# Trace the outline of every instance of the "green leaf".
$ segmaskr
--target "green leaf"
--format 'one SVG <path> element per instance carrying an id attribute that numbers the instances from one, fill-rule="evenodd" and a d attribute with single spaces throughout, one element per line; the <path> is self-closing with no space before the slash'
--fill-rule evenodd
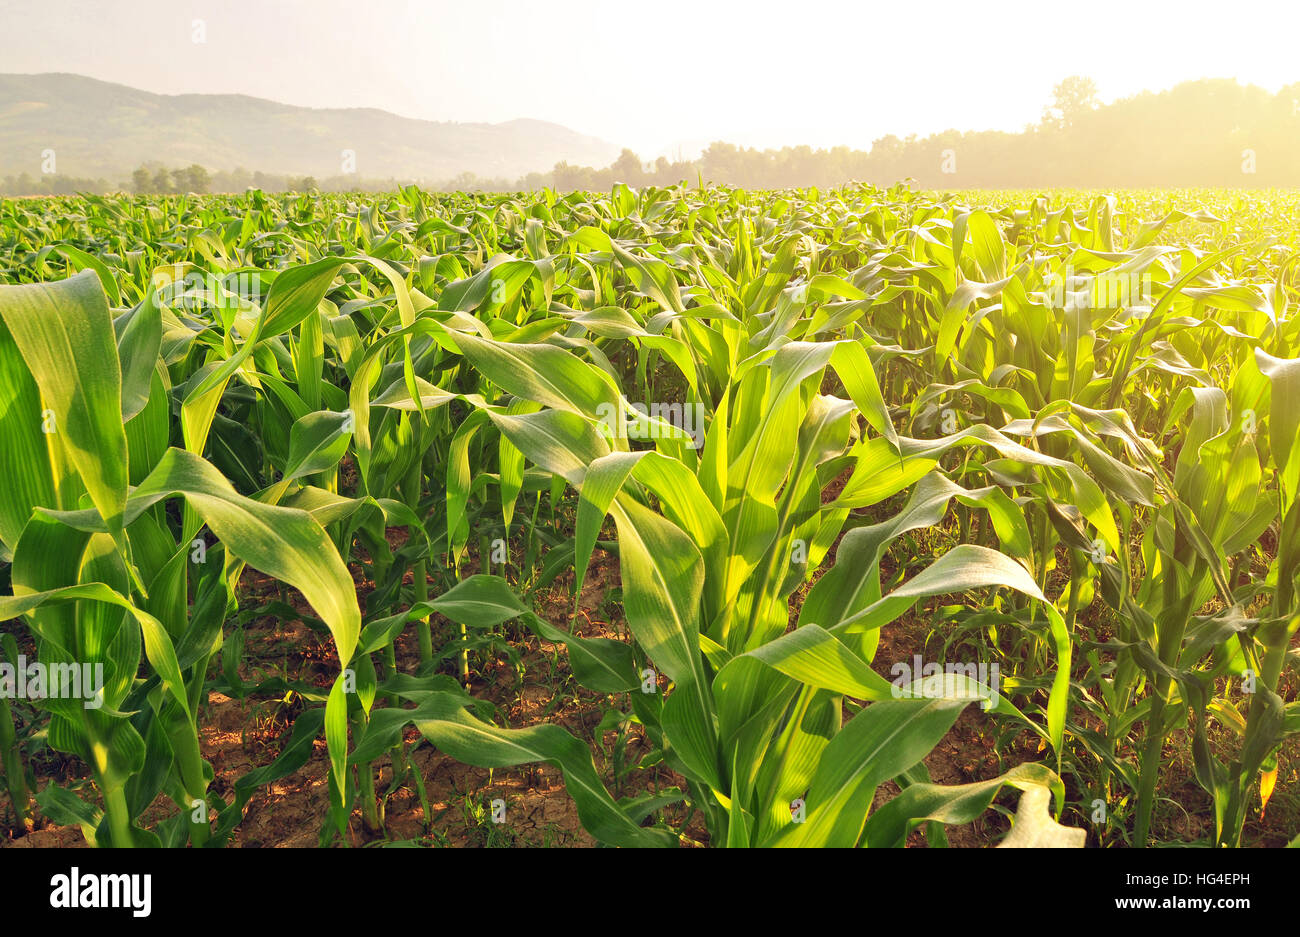
<path id="1" fill-rule="evenodd" d="M 157 502 L 179 495 L 202 517 L 231 552 L 255 568 L 297 588 L 331 630 L 341 662 L 351 659 L 360 630 L 360 616 L 353 580 L 323 528 L 305 511 L 268 505 L 239 495 L 216 469 L 192 453 L 172 447 L 154 470 L 129 496 L 125 513 L 129 523 Z M 103 526 L 95 513 L 42 510 L 44 514 L 80 530 L 99 531 Z"/>
<path id="2" fill-rule="evenodd" d="M 334 468 L 346 452 L 351 436 L 351 412 L 318 411 L 296 420 L 290 430 L 289 454 L 284 474 L 285 479 L 297 479 Z"/>
<path id="3" fill-rule="evenodd" d="M 803 823 L 786 825 L 768 845 L 791 846 L 854 847 L 861 835 L 875 788 L 921 761 L 950 729 L 968 700 L 901 700 L 872 703 L 851 719 L 826 747 L 820 759 L 806 799 L 807 816 Z"/>
<path id="4" fill-rule="evenodd" d="M 0 287 L 0 315 L 28 368 L 53 419 L 53 437 L 77 471 L 108 532 L 121 544 L 127 484 L 127 447 L 122 415 L 122 383 L 116 340 L 102 284 L 92 272 L 86 272 L 57 283 Z"/>

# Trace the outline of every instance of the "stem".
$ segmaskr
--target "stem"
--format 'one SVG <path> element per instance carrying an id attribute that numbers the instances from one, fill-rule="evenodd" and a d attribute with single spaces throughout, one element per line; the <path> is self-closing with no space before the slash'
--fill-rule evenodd
<path id="1" fill-rule="evenodd" d="M 382 818 L 375 791 L 373 763 L 368 762 L 359 766 L 360 776 L 360 792 L 364 826 L 370 833 L 379 832 L 382 828 Z"/>
<path id="2" fill-rule="evenodd" d="M 200 848 L 206 845 L 211 837 L 211 827 L 206 819 L 197 821 L 192 818 L 192 812 L 189 826 L 190 834 L 190 841 L 193 846 Z M 206 818 L 206 809 L 204 814 Z"/>
<path id="3" fill-rule="evenodd" d="M 101 780 L 105 801 L 105 809 L 114 848 L 128 848 L 134 845 L 129 808 L 126 801 L 124 785 L 107 785 Z"/>
<path id="4" fill-rule="evenodd" d="M 193 718 L 197 721 L 202 703 L 206 702 L 204 695 L 206 684 L 206 675 L 211 655 L 206 655 L 196 662 L 193 672 L 193 681 L 189 687 L 189 705 Z"/>
<path id="5" fill-rule="evenodd" d="M 1290 632 L 1285 621 L 1279 621 L 1261 629 L 1257 637 L 1266 639 L 1267 649 L 1260 665 L 1261 671 L 1257 679 L 1258 685 L 1248 711 L 1247 728 L 1241 749 L 1249 749 L 1258 735 L 1264 719 L 1266 706 L 1264 688 L 1269 695 L 1274 695 L 1288 649 Z M 1246 816 L 1245 803 L 1248 790 L 1258 769 L 1252 766 L 1248 776 L 1242 762 L 1234 762 L 1234 768 L 1239 772 L 1230 789 L 1228 808 L 1225 813 L 1220 845 L 1239 846 Z"/>
<path id="6" fill-rule="evenodd" d="M 405 743 L 399 734 L 398 741 L 390 751 L 392 760 L 394 773 L 393 780 L 395 786 L 399 778 L 405 778 L 407 767 L 405 757 Z M 390 642 L 383 650 L 386 678 L 391 679 L 398 673 L 397 669 L 394 644 Z M 394 708 L 400 706 L 400 699 L 396 693 L 390 693 L 385 695 L 389 706 Z"/>
<path id="7" fill-rule="evenodd" d="M 1147 721 L 1146 738 L 1140 769 L 1135 838 L 1137 847 L 1146 847 L 1149 831 L 1150 821 L 1153 809 L 1155 788 L 1163 745 L 1163 727 L 1165 702 L 1162 694 L 1153 701 L 1151 713 Z"/>
<path id="8" fill-rule="evenodd" d="M 25 773 L 20 751 L 16 743 L 16 733 L 9 701 L 4 697 L 0 697 L 0 747 L 3 751 L 3 763 L 8 790 L 18 824 L 25 828 L 30 821 L 30 805 Z"/>
<path id="9" fill-rule="evenodd" d="M 419 413 L 411 414 L 412 441 L 417 447 L 417 454 L 401 486 L 408 505 L 416 515 L 420 516 L 419 505 L 423 487 L 424 467 L 423 445 L 425 420 Z M 432 645 L 429 619 L 425 617 L 417 621 L 417 635 L 422 670 L 432 665 Z M 413 570 L 413 581 L 417 603 L 428 599 L 427 577 L 428 569 L 428 557 L 422 557 L 416 563 Z M 409 535 L 414 537 L 416 530 L 410 530 Z"/>
<path id="10" fill-rule="evenodd" d="M 1157 778 L 1159 773 L 1164 737 L 1165 710 L 1171 696 L 1174 680 L 1161 672 L 1154 675 L 1156 687 L 1151 713 L 1146 726 L 1146 738 L 1140 772 L 1136 844 L 1144 847 L 1147 843 Z M 1182 647 L 1187 621 L 1186 615 L 1178 615 L 1173 624 L 1157 637 L 1159 660 L 1170 668 L 1175 666 Z M 1163 569 L 1165 609 L 1186 605 L 1186 598 L 1179 595 L 1180 587 L 1175 568 Z"/>
<path id="11" fill-rule="evenodd" d="M 417 631 L 420 659 L 422 668 L 431 666 L 433 657 L 431 637 L 431 625 L 428 617 L 423 617 L 417 623 Z M 427 559 L 422 558 L 416 563 L 413 571 L 415 595 L 417 603 L 422 603 L 428 600 Z"/>

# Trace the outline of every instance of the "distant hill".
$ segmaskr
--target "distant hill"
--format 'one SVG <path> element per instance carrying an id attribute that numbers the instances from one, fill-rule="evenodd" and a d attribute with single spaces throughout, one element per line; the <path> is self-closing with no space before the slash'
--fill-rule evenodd
<path id="1" fill-rule="evenodd" d="M 713 141 L 696 159 L 672 161 L 663 156 L 647 167 L 636 154 L 554 124 L 524 119 L 498 124 L 437 123 L 404 118 L 376 109 L 310 109 L 238 95 L 158 95 L 74 75 L 0 75 L 0 195 L 107 190 L 130 181 L 132 170 L 147 163 L 151 172 L 176 171 L 195 163 L 212 171 L 211 191 L 240 191 L 252 184 L 269 191 L 300 190 L 315 184 L 328 191 L 386 187 L 395 181 L 464 188 L 480 187 L 607 191 L 617 181 L 636 186 L 704 180 L 754 188 L 839 185 L 853 180 L 889 185 L 908 177 L 923 189 L 1220 186 L 1247 188 L 1300 186 L 1300 81 L 1272 93 L 1231 79 L 1202 79 L 1101 104 L 1093 81 L 1076 75 L 1058 84 L 1041 120 L 1019 132 L 947 130 L 924 137 L 887 135 L 874 141 L 870 151 L 800 146 L 761 151 Z M 42 150 L 56 152 L 58 176 L 41 175 Z M 355 150 L 357 179 L 342 174 L 342 150 Z"/>
<path id="2" fill-rule="evenodd" d="M 143 162 L 182 167 L 196 162 L 212 170 L 243 169 L 331 177 L 343 172 L 343 150 L 355 151 L 355 171 L 364 178 L 388 178 L 435 183 L 469 171 L 480 177 L 512 179 L 566 161 L 580 165 L 606 165 L 619 155 L 619 147 L 555 124 L 533 120 L 516 120 L 498 124 L 435 122 L 404 118 L 376 108 L 320 109 L 292 106 L 247 96 L 203 94 L 161 95 L 72 74 L 55 73 L 34 75 L 0 74 L 0 174 L 41 174 L 42 151 L 54 149 L 58 174 L 124 180 Z"/>

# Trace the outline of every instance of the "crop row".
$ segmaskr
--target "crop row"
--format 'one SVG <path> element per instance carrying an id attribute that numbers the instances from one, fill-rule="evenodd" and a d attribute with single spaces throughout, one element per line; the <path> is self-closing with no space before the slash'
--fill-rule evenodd
<path id="1" fill-rule="evenodd" d="M 317 737 L 328 742 L 330 804 L 320 841 L 334 842 L 358 807 L 368 828 L 383 826 L 376 764 L 411 773 L 409 727 L 453 759 L 488 768 L 546 761 L 560 768 L 585 830 L 606 845 L 673 845 L 683 836 L 664 809 L 681 803 L 702 818 L 713 846 L 901 845 L 916 827 L 972 822 L 1007 788 L 1027 791 L 1013 836 L 1076 839 L 1046 814 L 1091 816 L 1093 842 L 1148 844 L 1171 739 L 1187 738 L 1217 844 L 1238 845 L 1253 804 L 1272 797 L 1283 742 L 1300 730 L 1294 678 L 1300 565 L 1300 330 L 1290 201 L 1266 211 L 1162 206 L 1159 194 L 969 207 L 962 198 L 872 187 L 778 192 L 617 186 L 609 195 L 435 195 L 412 189 L 377 197 L 66 198 L 0 204 L 0 577 L 1 658 L 99 673 L 95 696 L 0 694 L 0 741 L 12 811 L 77 824 L 96 845 L 220 845 L 229 841 L 254 790 L 303 766 Z M 490 655 L 507 621 L 563 649 L 577 682 L 619 704 L 649 744 L 640 764 L 671 768 L 681 786 L 615 798 L 583 741 L 556 723 L 511 729 L 467 684 L 471 658 Z M 240 681 L 245 566 L 298 590 L 312 624 L 330 635 L 339 660 L 333 685 Z M 218 795 L 199 738 L 211 689 L 256 697 L 295 691 L 308 701 L 278 757 Z M 934 784 L 923 761 L 970 705 L 981 705 L 998 733 L 1031 739 L 1042 756 L 972 784 Z M 629 640 L 589 636 L 533 610 L 539 591 L 571 578 L 575 603 L 596 548 L 616 555 Z M 939 677 L 875 660 L 882 632 L 908 614 L 936 616 L 950 663 Z M 37 783 L 29 761 L 43 745 L 87 765 L 94 788 Z M 414 633 L 419 663 L 402 669 L 394 647 Z M 901 792 L 873 810 L 878 789 L 892 780 Z"/>

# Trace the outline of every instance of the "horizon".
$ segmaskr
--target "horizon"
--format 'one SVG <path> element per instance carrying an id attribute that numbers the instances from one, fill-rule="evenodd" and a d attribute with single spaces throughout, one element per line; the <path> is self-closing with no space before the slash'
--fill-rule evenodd
<path id="1" fill-rule="evenodd" d="M 903 36 L 914 23 L 908 12 L 808 0 L 796 21 L 804 35 L 774 52 L 771 37 L 783 9 L 769 2 L 740 14 L 683 0 L 668 0 L 651 14 L 592 0 L 567 0 L 561 13 L 508 0 L 488 0 L 468 12 L 448 4 L 377 0 L 360 19 L 339 1 L 209 4 L 116 0 L 77 10 L 74 0 L 52 0 L 39 6 L 0 0 L 0 56 L 9 74 L 73 74 L 160 95 L 240 95 L 311 109 L 374 109 L 413 119 L 463 124 L 540 120 L 632 150 L 645 159 L 691 153 L 716 140 L 759 149 L 801 146 L 869 150 L 873 141 L 887 135 L 920 137 L 949 130 L 1020 132 L 1039 119 L 1056 83 L 1073 74 L 1092 78 L 1103 105 L 1205 78 L 1229 79 L 1273 93 L 1300 79 L 1289 54 L 1300 11 L 1271 9 L 1250 0 L 1238 5 L 1231 20 L 1202 30 L 1201 17 L 1213 4 L 1186 4 L 1174 18 L 1112 0 L 1098 3 L 1086 23 L 1015 1 L 997 19 L 945 0 L 927 23 L 926 56 L 907 43 L 877 41 L 880 36 Z M 646 50 L 644 67 L 607 67 L 599 51 L 627 45 Z M 999 49 L 1050 49 L 1050 62 L 1028 71 L 1022 56 L 1000 55 Z M 1136 56 L 1125 36 L 1159 35 L 1161 42 Z M 1254 11 L 1273 25 L 1262 34 L 1251 27 Z M 856 45 L 827 43 L 829 35 L 862 38 Z M 1213 61 L 1217 77 L 1199 72 L 1205 61 Z"/>
<path id="2" fill-rule="evenodd" d="M 0 77 L 32 78 L 65 77 L 89 80 L 137 92 L 168 98 L 193 97 L 217 97 L 240 98 L 275 104 L 280 106 L 318 111 L 375 111 L 410 120 L 424 120 L 424 118 L 413 118 L 376 105 L 359 105 L 342 107 L 327 105 L 300 105 L 270 97 L 266 97 L 239 92 L 167 92 L 155 91 L 79 72 L 57 71 L 31 72 L 16 72 L 0 71 Z M 492 122 L 480 121 L 426 121 L 433 123 L 468 124 L 485 124 L 492 126 L 522 122 L 531 122 L 562 126 L 554 122 L 524 116 Z"/>
<path id="3" fill-rule="evenodd" d="M 500 126 L 522 123 L 535 123 L 566 129 L 616 147 L 630 149 L 646 162 L 651 162 L 656 156 L 675 156 L 661 152 L 646 154 L 618 140 L 591 136 L 574 127 L 554 121 L 523 115 L 495 121 L 473 120 L 433 120 L 405 115 L 384 107 L 375 105 L 302 105 L 275 98 L 234 91 L 195 92 L 191 91 L 167 92 L 151 90 L 79 72 L 60 71 L 28 72 L 0 71 L 0 77 L 32 78 L 67 77 L 88 80 L 147 94 L 168 98 L 205 97 L 243 98 L 290 108 L 297 108 L 320 112 L 348 112 L 371 111 L 408 120 L 463 126 Z M 864 146 L 844 144 L 814 144 L 803 141 L 788 142 L 773 146 L 764 146 L 721 137 L 698 141 L 698 149 L 681 155 L 684 160 L 696 160 L 710 144 L 721 143 L 752 150 L 781 150 L 806 146 L 816 151 L 827 151 L 844 146 L 868 154 L 882 138 L 895 137 L 902 139 L 912 137 L 923 138 L 921 134 L 905 134 L 889 131 Z M 1168 87 L 1147 88 L 1114 100 L 1098 100 L 1096 106 L 1102 108 L 1147 95 L 1160 95 L 1168 93 L 1185 84 L 1233 82 L 1244 91 L 1253 88 L 1274 95 L 1290 84 L 1300 84 L 1300 78 L 1273 89 L 1224 75 L 1182 80 Z M 933 136 L 953 132 L 965 134 L 994 133 L 1020 134 L 1035 129 L 1036 123 L 1032 121 L 1017 130 L 986 127 L 942 127 L 923 136 Z M 1045 100 L 1040 119 L 1050 102 Z M 1066 76 L 1088 78 L 1092 76 Z"/>

